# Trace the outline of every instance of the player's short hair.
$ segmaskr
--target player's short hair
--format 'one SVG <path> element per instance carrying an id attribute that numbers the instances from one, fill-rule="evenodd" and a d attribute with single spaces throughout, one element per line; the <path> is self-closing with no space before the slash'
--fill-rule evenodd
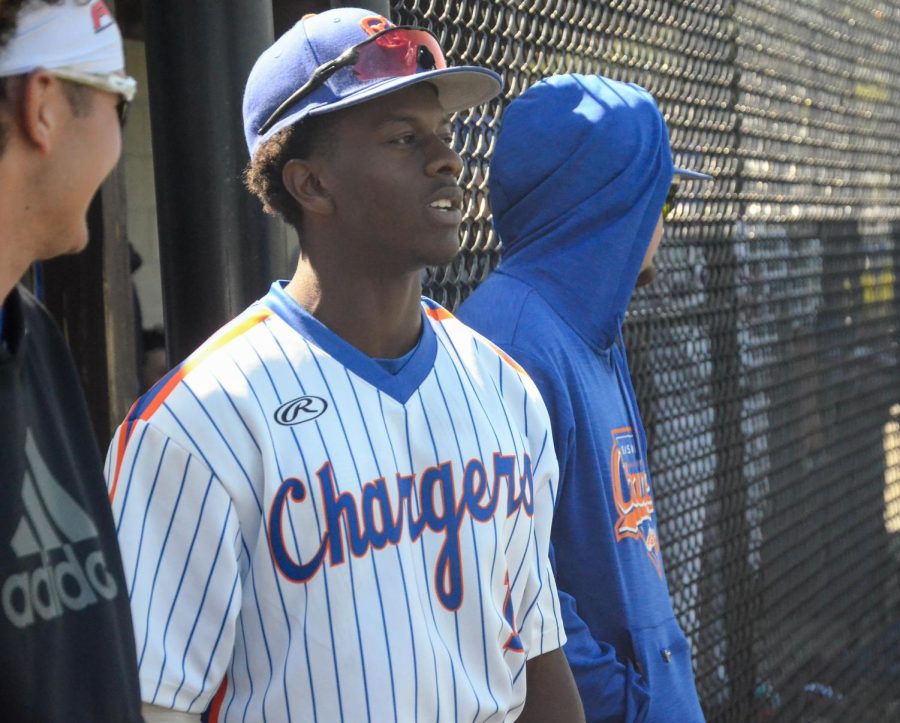
<path id="1" fill-rule="evenodd" d="M 17 27 L 19 14 L 24 5 L 31 0 L 3 0 L 0 4 L 0 50 L 1 52 Z M 42 0 L 47 4 L 59 4 L 60 0 Z"/>
<path id="2" fill-rule="evenodd" d="M 0 0 L 0 54 L 17 28 L 19 16 L 23 6 L 32 0 Z M 7 130 L 3 114 L 3 109 L 6 105 L 8 99 L 7 92 L 7 77 L 0 75 L 0 156 L 4 151 L 7 140 Z M 61 0 L 42 0 L 45 4 L 52 5 L 60 4 Z M 69 96 L 70 102 L 73 96 Z"/>
<path id="3" fill-rule="evenodd" d="M 302 209 L 284 185 L 282 174 L 285 164 L 292 159 L 307 159 L 315 153 L 326 154 L 332 150 L 336 141 L 335 124 L 327 115 L 310 116 L 302 122 L 283 129 L 264 142 L 259 148 L 245 170 L 244 179 L 246 187 L 261 200 L 265 212 L 274 215 L 279 215 L 299 232 L 302 220 Z"/>

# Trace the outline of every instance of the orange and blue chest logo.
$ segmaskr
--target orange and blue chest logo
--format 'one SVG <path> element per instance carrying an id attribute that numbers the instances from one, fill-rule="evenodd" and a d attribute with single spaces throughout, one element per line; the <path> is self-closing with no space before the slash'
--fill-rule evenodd
<path id="1" fill-rule="evenodd" d="M 613 441 L 610 464 L 612 476 L 612 484 L 617 516 L 614 527 L 617 542 L 629 539 L 640 541 L 644 546 L 648 556 L 658 575 L 662 577 L 662 564 L 654 513 L 654 505 L 645 463 L 641 456 L 634 431 L 630 426 L 612 430 Z"/>
<path id="2" fill-rule="evenodd" d="M 358 484 L 356 496 L 351 490 L 340 491 L 331 461 L 326 461 L 316 473 L 320 493 L 314 497 L 315 488 L 299 478 L 284 479 L 273 497 L 268 518 L 270 550 L 277 569 L 287 581 L 304 584 L 315 578 L 324 566 L 337 567 L 345 563 L 349 553 L 357 559 L 390 546 L 400 546 L 406 540 L 415 543 L 426 534 L 440 535 L 444 540 L 434 564 L 433 583 L 438 600 L 447 610 L 456 611 L 462 606 L 464 581 L 473 579 L 463 572 L 463 549 L 469 538 L 463 526 L 491 522 L 497 514 L 509 519 L 522 511 L 527 518 L 533 518 L 534 498 L 532 463 L 528 454 L 524 454 L 520 462 L 517 457 L 496 452 L 490 466 L 478 459 L 469 460 L 462 471 L 462 481 L 458 482 L 459 471 L 449 460 L 427 468 L 420 475 L 395 473 L 393 484 L 384 476 Z M 319 508 L 324 530 L 316 530 L 317 550 L 303 560 L 299 558 L 296 542 L 289 544 L 294 535 L 294 523 L 290 521 L 290 505 L 311 503 Z M 511 628 L 516 631 L 507 578 L 503 613 Z M 505 647 L 521 652 L 525 649 L 516 635 L 511 635 Z"/>

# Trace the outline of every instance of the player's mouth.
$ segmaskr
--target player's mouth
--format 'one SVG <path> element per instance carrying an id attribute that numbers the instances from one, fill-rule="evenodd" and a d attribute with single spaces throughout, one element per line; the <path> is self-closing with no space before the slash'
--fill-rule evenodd
<path id="1" fill-rule="evenodd" d="M 462 217 L 463 191 L 456 185 L 445 187 L 431 196 L 427 206 L 430 215 L 439 225 L 460 225 Z"/>

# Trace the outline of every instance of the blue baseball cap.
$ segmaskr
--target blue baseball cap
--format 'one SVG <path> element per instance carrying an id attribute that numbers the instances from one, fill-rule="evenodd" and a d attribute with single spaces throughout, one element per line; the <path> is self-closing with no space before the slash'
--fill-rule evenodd
<path id="1" fill-rule="evenodd" d="M 324 82 L 286 108 L 281 107 L 299 89 L 305 85 L 322 66 L 336 60 L 349 50 L 394 27 L 389 20 L 369 10 L 354 8 L 339 8 L 304 17 L 262 54 L 251 71 L 244 91 L 243 114 L 245 138 L 251 158 L 262 144 L 279 131 L 310 116 L 328 113 L 373 99 L 411 85 L 427 81 L 436 88 L 441 106 L 450 113 L 466 109 L 490 100 L 502 90 L 502 80 L 498 74 L 488 69 L 474 66 L 444 67 L 443 55 L 435 39 L 424 29 L 414 30 L 429 44 L 434 53 L 426 52 L 425 57 L 432 62 L 439 55 L 438 61 L 421 65 L 415 52 L 405 74 L 393 74 L 389 68 L 375 77 L 369 77 L 348 63 L 329 75 Z M 277 110 L 277 122 L 270 121 Z"/>

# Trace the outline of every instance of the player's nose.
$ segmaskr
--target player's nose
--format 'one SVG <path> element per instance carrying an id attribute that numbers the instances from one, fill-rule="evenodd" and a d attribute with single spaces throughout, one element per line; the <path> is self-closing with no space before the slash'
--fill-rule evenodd
<path id="1" fill-rule="evenodd" d="M 458 153 L 442 138 L 436 135 L 432 138 L 428 148 L 428 155 L 426 167 L 427 173 L 431 176 L 436 176 L 444 174 L 451 175 L 455 177 L 459 176 L 462 170 L 462 160 Z"/>

